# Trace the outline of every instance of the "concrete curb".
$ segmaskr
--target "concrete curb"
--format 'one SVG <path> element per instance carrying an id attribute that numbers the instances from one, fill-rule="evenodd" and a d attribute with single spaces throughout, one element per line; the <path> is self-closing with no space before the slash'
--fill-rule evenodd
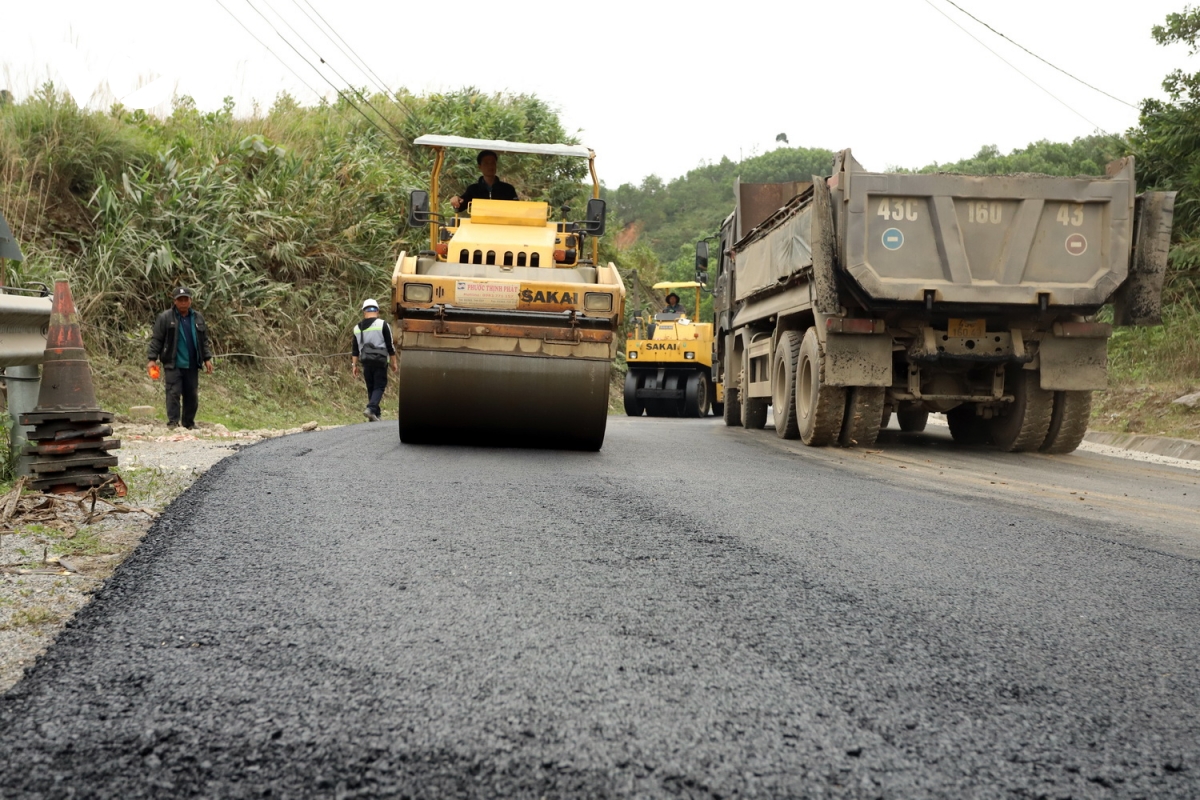
<path id="1" fill-rule="evenodd" d="M 1173 438 L 1136 434 L 1124 434 L 1089 431 L 1084 436 L 1085 441 L 1107 446 L 1187 460 L 1200 460 L 1200 442 Z"/>

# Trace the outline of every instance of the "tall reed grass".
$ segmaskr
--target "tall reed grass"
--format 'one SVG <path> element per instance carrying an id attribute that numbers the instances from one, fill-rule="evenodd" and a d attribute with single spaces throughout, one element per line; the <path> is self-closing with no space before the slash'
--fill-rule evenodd
<path id="1" fill-rule="evenodd" d="M 153 315 L 169 305 L 169 289 L 182 283 L 191 287 L 212 328 L 217 352 L 269 356 L 345 350 L 344 338 L 364 295 L 387 295 L 393 263 L 400 250 L 420 249 L 425 232 L 404 227 L 407 193 L 428 183 L 429 154 L 411 143 L 417 134 L 436 133 L 523 140 L 568 141 L 555 112 L 535 97 L 487 95 L 471 90 L 427 97 L 372 97 L 374 126 L 344 103 L 304 107 L 283 94 L 267 112 L 250 118 L 233 117 L 231 102 L 217 112 L 201 113 L 187 97 L 178 99 L 170 117 L 157 118 L 115 107 L 108 113 L 87 111 L 49 85 L 23 101 L 0 108 L 0 206 L 22 243 L 28 260 L 10 263 L 6 283 L 46 282 L 58 269 L 68 272 L 91 349 L 115 358 L 134 354 L 145 341 Z M 580 197 L 580 165 L 515 158 L 505 160 L 503 175 L 526 196 L 564 203 Z M 473 153 L 454 153 L 444 174 L 450 191 L 476 177 Z"/>

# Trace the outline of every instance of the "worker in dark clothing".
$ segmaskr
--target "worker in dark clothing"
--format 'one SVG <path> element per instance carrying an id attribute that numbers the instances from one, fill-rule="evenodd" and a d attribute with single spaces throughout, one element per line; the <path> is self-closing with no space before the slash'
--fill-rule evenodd
<path id="1" fill-rule="evenodd" d="M 476 183 L 469 185 L 461 195 L 456 195 L 450 199 L 450 205 L 457 211 L 467 210 L 469 203 L 475 199 L 518 200 L 517 192 L 513 186 L 497 178 L 497 154 L 490 150 L 482 150 L 477 157 L 477 163 L 482 175 Z"/>
<path id="2" fill-rule="evenodd" d="M 173 291 L 173 307 L 159 314 L 155 321 L 148 349 L 148 367 L 158 360 L 162 363 L 166 388 L 166 408 L 169 427 L 196 428 L 195 417 L 198 407 L 198 376 L 201 365 L 208 374 L 213 373 L 213 360 L 206 324 L 199 311 L 191 307 L 191 290 L 181 286 Z"/>
<path id="3" fill-rule="evenodd" d="M 686 313 L 680 302 L 680 298 L 676 293 L 672 292 L 666 296 L 666 306 L 663 311 L 663 313 L 674 314 L 682 314 Z"/>
<path id="4" fill-rule="evenodd" d="M 398 371 L 398 359 L 396 355 L 390 327 L 379 315 L 379 304 L 375 298 L 367 298 L 362 305 L 363 318 L 354 328 L 352 339 L 352 373 L 356 378 L 361 367 L 369 398 L 363 414 L 370 421 L 381 421 L 380 403 L 388 383 L 387 370 L 389 360 L 394 373 Z"/>

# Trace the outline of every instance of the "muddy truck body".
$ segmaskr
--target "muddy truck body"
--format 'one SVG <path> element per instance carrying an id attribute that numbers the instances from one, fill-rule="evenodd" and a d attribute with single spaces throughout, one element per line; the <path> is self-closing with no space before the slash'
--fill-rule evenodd
<path id="1" fill-rule="evenodd" d="M 1132 158 L 1109 164 L 1107 176 L 1070 178 L 1035 175 L 884 174 L 865 171 L 846 150 L 836 157 L 832 176 L 807 183 L 737 185 L 737 206 L 722 226 L 713 283 L 715 318 L 713 377 L 723 391 L 726 424 L 763 428 L 771 406 L 777 434 L 813 445 L 870 446 L 894 413 L 902 431 L 923 431 L 930 413 L 945 413 L 954 440 L 1014 451 L 1071 452 L 1085 434 L 1093 391 L 1106 388 L 1109 323 L 1097 319 L 1104 305 L 1113 304 L 1113 324 L 1160 325 L 1161 293 L 1170 238 L 1174 193 L 1136 193 Z M 707 253 L 696 265 L 707 278 Z"/>

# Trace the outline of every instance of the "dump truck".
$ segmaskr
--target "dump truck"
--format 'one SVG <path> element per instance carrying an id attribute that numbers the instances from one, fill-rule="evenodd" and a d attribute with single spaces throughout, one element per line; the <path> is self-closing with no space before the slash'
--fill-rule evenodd
<path id="1" fill-rule="evenodd" d="M 655 283 L 653 289 L 693 289 L 695 293 L 695 310 L 692 318 L 676 313 L 654 313 L 650 322 L 637 313 L 626 347 L 627 373 L 623 391 L 624 409 L 629 416 L 705 417 L 713 410 L 722 414 L 711 379 L 713 325 L 699 321 L 703 284 L 697 281 Z"/>
<path id="2" fill-rule="evenodd" d="M 580 145 L 523 143 L 423 134 L 414 144 L 431 148 L 434 156 L 430 189 L 414 191 L 410 196 L 409 225 L 429 227 L 429 247 L 414 254 L 400 253 L 392 277 L 392 302 L 398 336 L 399 434 L 404 443 L 455 442 L 597 450 L 603 445 L 607 418 L 611 368 L 624 309 L 625 289 L 615 265 L 599 263 L 598 238 L 605 230 L 606 203 L 600 198 L 594 151 Z M 475 199 L 459 214 L 438 213 L 440 174 L 449 148 L 587 159 L 593 189 L 582 220 L 552 219 L 549 204 L 543 201 Z"/>
<path id="3" fill-rule="evenodd" d="M 725 424 L 762 429 L 770 406 L 777 435 L 813 445 L 871 446 L 894 412 L 903 431 L 923 430 L 930 412 L 944 414 L 954 440 L 1012 451 L 1072 452 L 1086 433 L 1092 392 L 1107 387 L 1106 346 L 1114 325 L 1161 325 L 1161 296 L 1172 224 L 1175 193 L 1136 192 L 1133 158 L 1109 163 L 1105 177 L 1059 177 L 1036 175 L 887 174 L 866 171 L 846 149 L 835 158 L 831 177 L 790 184 L 737 184 L 735 209 L 721 226 L 714 290 L 715 325 L 713 370 L 725 387 Z M 697 273 L 708 274 L 708 247 L 697 247 Z M 1097 319 L 1105 304 L 1112 304 L 1112 324 Z"/>

